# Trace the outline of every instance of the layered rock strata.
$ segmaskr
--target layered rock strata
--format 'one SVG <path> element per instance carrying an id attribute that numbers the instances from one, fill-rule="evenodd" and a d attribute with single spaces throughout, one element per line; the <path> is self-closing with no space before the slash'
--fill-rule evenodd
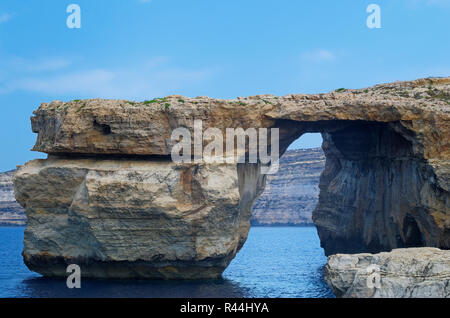
<path id="1" fill-rule="evenodd" d="M 288 225 L 292 226 L 313 225 L 312 218 L 312 213 L 316 206 L 318 201 L 319 191 L 319 177 L 325 166 L 325 157 L 321 148 L 313 148 L 311 149 L 305 149 L 289 150 L 284 153 L 280 160 L 280 165 L 277 174 L 267 175 L 266 184 L 264 190 L 255 203 L 253 209 L 251 224 L 256 225 L 265 226 Z"/>
<path id="2" fill-rule="evenodd" d="M 86 275 L 95 277 L 206 278 L 218 277 L 245 241 L 248 233 L 253 203 L 263 189 L 266 177 L 257 164 L 174 164 L 169 156 L 175 143 L 170 137 L 175 128 L 183 127 L 194 133 L 194 120 L 202 120 L 203 130 L 214 126 L 225 135 L 225 128 L 280 128 L 280 153 L 285 151 L 290 143 L 306 132 L 319 132 L 323 134 L 326 165 L 320 181 L 319 202 L 312 216 L 326 253 L 389 250 L 393 248 L 419 246 L 450 247 L 449 186 L 450 78 L 433 78 L 381 85 L 359 90 L 340 90 L 326 94 L 274 96 L 264 95 L 228 100 L 174 96 L 137 103 L 123 100 L 93 100 L 44 103 L 33 113 L 32 126 L 38 137 L 34 150 L 49 153 L 49 159 L 33 161 L 20 168 L 15 178 L 16 200 L 27 210 L 28 222 L 25 234 L 24 261 L 31 269 L 50 276 L 65 275 L 65 263 L 76 262 L 82 264 Z M 203 138 L 203 146 L 210 142 Z"/>
<path id="3" fill-rule="evenodd" d="M 23 204 L 27 211 L 28 219 L 24 243 L 24 261 L 32 270 L 47 276 L 66 276 L 65 267 L 73 263 L 80 265 L 84 277 L 114 278 L 218 278 L 244 242 L 248 233 L 252 201 L 256 196 L 256 189 L 261 188 L 259 177 L 252 167 L 242 167 L 234 165 L 179 165 L 165 161 L 73 159 L 50 158 L 46 160 L 34 160 L 18 171 L 15 177 L 15 184 L 18 189 L 17 200 Z M 239 187 L 238 177 L 246 179 L 246 185 Z"/>
<path id="4" fill-rule="evenodd" d="M 276 174 L 268 175 L 264 191 L 255 202 L 251 219 L 251 225 L 268 226 L 279 225 L 284 226 L 313 225 L 311 215 L 318 201 L 319 187 L 318 188 L 320 174 L 325 166 L 325 158 L 321 148 L 301 149 L 288 150 L 281 158 L 279 170 Z M 15 200 L 12 178 L 15 170 L 0 174 L 0 224 L 13 225 L 24 225 L 26 221 L 25 211 Z"/>
<path id="5" fill-rule="evenodd" d="M 8 171 L 0 174 L 0 225 L 24 225 L 26 221 L 26 217 L 24 209 L 16 202 L 14 194 L 14 188 L 12 180 L 13 179 L 14 171 Z"/>
<path id="6" fill-rule="evenodd" d="M 433 248 L 409 248 L 405 249 L 395 249 L 390 252 L 384 252 L 377 254 L 338 254 L 330 256 L 324 271 L 325 279 L 337 297 L 354 298 L 450 298 L 450 251 Z"/>

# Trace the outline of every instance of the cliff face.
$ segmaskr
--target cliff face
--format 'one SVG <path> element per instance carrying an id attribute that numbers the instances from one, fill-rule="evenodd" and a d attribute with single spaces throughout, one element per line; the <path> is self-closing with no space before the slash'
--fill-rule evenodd
<path id="1" fill-rule="evenodd" d="M 251 220 L 252 225 L 313 225 L 311 215 L 318 202 L 319 190 L 319 177 L 325 166 L 325 157 L 321 148 L 313 148 L 315 149 L 293 150 L 286 151 L 280 159 L 280 167 L 276 174 L 267 176 L 265 189 L 255 203 Z"/>
<path id="2" fill-rule="evenodd" d="M 26 210 L 28 220 L 25 232 L 24 261 L 31 269 L 49 276 L 64 276 L 66 264 L 77 263 L 87 277 L 207 278 L 218 277 L 244 243 L 248 233 L 253 204 L 264 188 L 266 176 L 261 173 L 262 164 L 212 163 L 173 163 L 169 155 L 174 145 L 171 135 L 175 128 L 183 127 L 193 132 L 194 120 L 202 120 L 203 130 L 213 127 L 225 134 L 226 128 L 280 128 L 280 153 L 305 132 L 319 132 L 323 134 L 326 165 L 320 180 L 319 202 L 313 213 L 313 219 L 326 253 L 388 250 L 399 247 L 428 246 L 450 249 L 449 187 L 450 78 L 434 78 L 380 85 L 360 90 L 348 90 L 316 95 L 289 95 L 281 97 L 265 95 L 229 100 L 175 96 L 138 103 L 120 100 L 97 100 L 43 103 L 34 114 L 31 125 L 38 136 L 34 149 L 48 153 L 49 159 L 31 161 L 19 169 L 14 179 L 16 199 Z M 210 142 L 203 138 L 203 146 Z"/>
<path id="3" fill-rule="evenodd" d="M 16 202 L 14 195 L 14 188 L 12 179 L 15 171 L 7 171 L 9 172 L 0 173 L 0 225 L 25 225 L 26 217 L 24 209 Z"/>
<path id="4" fill-rule="evenodd" d="M 323 148 L 327 159 L 325 170 L 321 176 L 319 204 L 313 214 L 313 219 L 318 229 L 322 245 L 327 255 L 338 253 L 376 252 L 405 247 L 434 246 L 449 248 L 450 243 L 448 185 L 444 180 L 437 177 L 430 163 L 440 161 L 434 160 L 426 161 L 420 158 L 414 149 L 413 140 L 418 136 L 400 135 L 395 131 L 402 129 L 399 124 L 385 125 L 375 124 L 365 127 L 358 124 L 334 133 L 324 134 Z M 439 163 L 440 167 L 448 177 L 448 159 Z"/>

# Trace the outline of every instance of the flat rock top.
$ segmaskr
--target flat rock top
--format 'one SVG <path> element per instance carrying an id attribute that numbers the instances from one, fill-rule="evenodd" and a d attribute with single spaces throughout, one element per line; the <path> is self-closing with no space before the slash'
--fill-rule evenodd
<path id="1" fill-rule="evenodd" d="M 414 261 L 426 261 L 431 260 L 434 258 L 440 259 L 447 262 L 450 267 L 450 250 L 442 250 L 438 248 L 430 247 L 411 247 L 409 248 L 402 248 L 394 249 L 389 252 L 382 252 L 375 254 L 369 253 L 347 254 L 336 254 L 329 257 L 329 261 L 337 261 L 345 259 L 371 259 L 375 261 L 378 261 L 386 259 L 390 259 L 391 261 L 395 261 L 395 260 L 403 262 Z"/>
<path id="2" fill-rule="evenodd" d="M 174 128 L 183 127 L 192 129 L 194 120 L 203 120 L 203 130 L 213 126 L 224 131 L 225 128 L 274 127 L 278 120 L 287 120 L 305 123 L 327 121 L 353 120 L 388 122 L 401 122 L 415 137 L 425 150 L 425 158 L 450 158 L 450 152 L 448 143 L 450 127 L 450 77 L 421 79 L 413 81 L 384 84 L 362 89 L 338 89 L 330 93 L 309 95 L 301 94 L 292 94 L 279 97 L 272 95 L 259 95 L 226 100 L 203 97 L 192 98 L 174 95 L 141 102 L 122 100 L 104 100 L 100 99 L 76 100 L 68 102 L 56 101 L 42 104 L 31 119 L 33 131 L 39 134 L 33 150 L 49 153 L 164 155 L 170 154 L 172 146 L 171 135 Z"/>
<path id="3" fill-rule="evenodd" d="M 267 116 L 277 118 L 281 117 L 269 111 L 280 111 L 279 107 L 294 104 L 298 106 L 308 106 L 305 104 L 319 104 L 326 108 L 334 106 L 330 103 L 339 103 L 335 106 L 345 106 L 345 102 L 362 101 L 369 103 L 385 101 L 378 106 L 384 106 L 390 103 L 394 106 L 398 106 L 407 99 L 413 99 L 413 108 L 428 109 L 434 112 L 450 113 L 450 77 L 445 78 L 430 78 L 376 85 L 372 87 L 359 89 L 350 89 L 340 88 L 328 93 L 316 94 L 290 94 L 283 96 L 277 96 L 269 94 L 244 97 L 239 97 L 235 99 L 220 99 L 203 96 L 192 98 L 179 95 L 170 95 L 165 97 L 142 101 L 96 99 L 76 100 L 65 102 L 56 100 L 50 103 L 42 103 L 37 112 L 44 110 L 55 110 L 66 109 L 71 112 L 82 114 L 84 109 L 112 109 L 136 108 L 151 109 L 155 111 L 169 113 L 181 109 L 186 113 L 194 113 L 198 110 L 203 109 L 208 111 L 215 107 L 220 107 L 234 111 L 238 113 L 243 109 L 248 112 L 251 105 L 253 110 L 268 112 Z M 299 109 L 300 113 L 306 110 Z"/>

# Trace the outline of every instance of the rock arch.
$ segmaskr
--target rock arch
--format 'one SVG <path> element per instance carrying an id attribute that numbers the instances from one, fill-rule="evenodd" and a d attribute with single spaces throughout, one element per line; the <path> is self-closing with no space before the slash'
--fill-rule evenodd
<path id="1" fill-rule="evenodd" d="M 65 276 L 65 264 L 78 263 L 86 277 L 211 278 L 219 276 L 247 239 L 253 202 L 263 189 L 265 180 L 258 164 L 174 164 L 170 159 L 172 130 L 178 127 L 191 128 L 193 120 L 202 119 L 204 127 L 231 128 L 280 128 L 280 151 L 285 152 L 290 143 L 306 132 L 322 132 L 327 163 L 321 178 L 319 203 L 313 215 L 325 253 L 389 250 L 396 247 L 423 245 L 448 249 L 450 245 L 449 190 L 449 114 L 450 78 L 431 78 L 381 85 L 359 90 L 343 90 L 319 95 L 255 96 L 233 100 L 221 100 L 204 97 L 190 98 L 175 96 L 138 103 L 121 100 L 90 100 L 42 104 L 31 119 L 33 131 L 39 134 L 34 150 L 49 153 L 48 159 L 31 161 L 19 169 L 14 180 L 17 201 L 27 210 L 28 221 L 25 233 L 24 260 L 30 269 L 49 276 Z"/>

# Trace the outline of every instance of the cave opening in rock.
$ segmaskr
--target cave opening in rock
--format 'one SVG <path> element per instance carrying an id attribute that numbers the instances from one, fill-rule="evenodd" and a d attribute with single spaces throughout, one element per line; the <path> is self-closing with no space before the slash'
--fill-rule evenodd
<path id="1" fill-rule="evenodd" d="M 419 247 L 424 245 L 422 235 L 416 221 L 412 216 L 408 214 L 404 219 L 403 222 L 403 230 L 404 242 L 400 242 L 399 246 L 412 247 Z"/>
<path id="2" fill-rule="evenodd" d="M 100 131 L 102 134 L 107 135 L 111 134 L 111 127 L 109 125 L 105 124 L 101 124 L 96 121 L 98 120 L 94 120 L 93 125 L 95 130 Z"/>

